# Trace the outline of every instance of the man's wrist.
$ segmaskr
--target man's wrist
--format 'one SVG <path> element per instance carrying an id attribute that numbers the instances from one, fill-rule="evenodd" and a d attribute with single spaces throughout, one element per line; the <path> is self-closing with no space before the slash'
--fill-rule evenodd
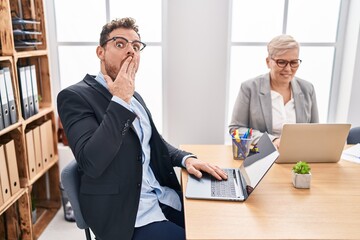
<path id="1" fill-rule="evenodd" d="M 192 158 L 197 159 L 196 155 L 186 155 L 182 160 L 182 166 L 186 168 L 186 160 L 190 158 Z"/>

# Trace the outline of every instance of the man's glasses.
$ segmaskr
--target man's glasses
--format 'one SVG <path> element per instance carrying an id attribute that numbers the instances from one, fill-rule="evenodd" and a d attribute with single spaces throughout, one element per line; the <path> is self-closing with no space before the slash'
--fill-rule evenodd
<path id="1" fill-rule="evenodd" d="M 289 61 L 282 59 L 276 59 L 272 58 L 270 59 L 274 60 L 278 67 L 283 68 L 285 68 L 289 63 L 291 68 L 298 68 L 302 61 L 303 60 L 297 59 Z"/>
<path id="2" fill-rule="evenodd" d="M 127 44 L 129 44 L 130 43 L 135 52 L 139 52 L 143 50 L 146 46 L 146 44 L 142 42 L 137 40 L 133 41 L 129 41 L 129 40 L 123 37 L 117 36 L 116 36 L 107 40 L 103 43 L 100 45 L 103 46 L 107 43 L 111 41 L 114 41 L 115 45 L 115 47 L 119 49 L 123 49 L 126 48 Z"/>

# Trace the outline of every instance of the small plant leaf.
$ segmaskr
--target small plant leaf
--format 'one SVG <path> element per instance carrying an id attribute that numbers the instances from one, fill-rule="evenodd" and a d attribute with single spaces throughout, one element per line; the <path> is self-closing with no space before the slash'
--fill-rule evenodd
<path id="1" fill-rule="evenodd" d="M 298 162 L 294 165 L 293 170 L 295 173 L 302 174 L 309 174 L 311 169 L 307 162 L 300 161 Z"/>

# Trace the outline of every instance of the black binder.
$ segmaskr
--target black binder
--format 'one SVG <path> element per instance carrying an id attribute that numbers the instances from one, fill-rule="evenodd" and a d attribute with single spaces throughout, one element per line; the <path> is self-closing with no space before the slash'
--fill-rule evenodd
<path id="1" fill-rule="evenodd" d="M 9 127 L 7 126 L 11 125 L 10 118 L 9 108 L 7 94 L 6 90 L 4 73 L 3 69 L 0 69 L 0 90 L 2 109 L 2 115 L 4 126 L 4 128 Z"/>
<path id="2" fill-rule="evenodd" d="M 5 81 L 9 107 L 11 124 L 13 124 L 17 122 L 17 111 L 15 99 L 14 94 L 13 82 L 12 82 L 10 70 L 8 67 L 6 67 L 2 70 L 4 70 Z"/>
<path id="3" fill-rule="evenodd" d="M 29 112 L 29 117 L 34 115 L 34 110 L 33 95 L 32 86 L 31 71 L 30 66 L 25 66 L 26 84 L 28 100 Z"/>
<path id="4" fill-rule="evenodd" d="M 26 119 L 30 117 L 30 112 L 28 103 L 28 99 L 26 82 L 25 67 L 20 67 L 18 68 L 19 72 L 19 81 L 20 89 L 21 101 L 22 115 L 24 119 Z"/>
<path id="5" fill-rule="evenodd" d="M 5 128 L 4 125 L 4 120 L 2 116 L 2 111 L 1 96 L 1 92 L 0 94 L 0 130 L 3 130 Z M 0 79 L 1 82 L 1 77 Z M 0 75 L 1 76 L 1 73 Z"/>
<path id="6" fill-rule="evenodd" d="M 32 92 L 33 98 L 34 110 L 34 114 L 38 113 L 39 111 L 38 93 L 37 81 L 36 72 L 36 66 L 34 65 L 30 65 L 31 73 Z"/>
<path id="7" fill-rule="evenodd" d="M 1 95 L 0 97 L 0 130 L 4 129 L 4 124 L 2 114 L 2 108 L 1 99 Z"/>

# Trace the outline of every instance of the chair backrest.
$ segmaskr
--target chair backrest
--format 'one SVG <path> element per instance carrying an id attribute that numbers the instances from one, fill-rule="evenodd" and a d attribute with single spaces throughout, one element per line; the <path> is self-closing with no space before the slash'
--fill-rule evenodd
<path id="1" fill-rule="evenodd" d="M 81 229 L 87 229 L 89 228 L 83 218 L 80 207 L 79 202 L 80 177 L 79 173 L 78 172 L 78 165 L 76 161 L 77 160 L 73 160 L 62 170 L 61 175 L 61 182 L 71 204 L 72 209 L 73 209 L 77 227 Z"/>
<path id="2" fill-rule="evenodd" d="M 360 143 L 360 127 L 355 127 L 350 129 L 349 134 L 347 140 L 347 144 L 355 144 Z"/>

